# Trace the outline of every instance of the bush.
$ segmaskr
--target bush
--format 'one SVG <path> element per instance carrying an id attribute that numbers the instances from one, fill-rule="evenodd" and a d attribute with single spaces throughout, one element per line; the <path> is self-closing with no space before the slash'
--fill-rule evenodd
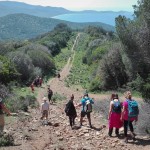
<path id="1" fill-rule="evenodd" d="M 94 92 L 94 91 L 98 91 L 100 88 L 100 79 L 97 77 L 95 78 L 91 81 L 89 88 L 89 91 Z"/>
<path id="2" fill-rule="evenodd" d="M 31 59 L 33 64 L 35 67 L 39 67 L 42 71 L 43 73 L 47 73 L 51 72 L 53 71 L 51 70 L 55 68 L 54 63 L 51 57 L 51 55 L 45 52 L 38 50 L 34 51 L 32 50 L 27 53 Z"/>
<path id="3" fill-rule="evenodd" d="M 14 139 L 12 135 L 8 134 L 6 135 L 2 135 L 0 138 L 0 146 L 13 146 L 14 144 Z"/>
<path id="4" fill-rule="evenodd" d="M 59 101 L 65 100 L 67 98 L 65 96 L 58 93 L 54 93 L 53 97 L 52 98 L 54 102 Z"/>
<path id="5" fill-rule="evenodd" d="M 31 58 L 27 55 L 22 52 L 18 51 L 14 52 L 12 52 L 8 54 L 8 55 L 11 60 L 15 65 L 17 70 L 20 74 L 20 78 L 22 82 L 24 82 L 28 81 L 31 76 L 33 73 L 34 66 L 33 66 Z"/>
<path id="6" fill-rule="evenodd" d="M 28 108 L 29 106 L 33 108 L 38 107 L 38 101 L 37 103 L 36 99 L 34 95 L 27 95 L 23 96 L 11 96 L 11 99 L 7 99 L 6 102 L 7 107 L 9 108 L 11 112 L 17 112 L 19 110 L 23 110 L 21 111 L 27 112 L 28 110 Z"/>
<path id="7" fill-rule="evenodd" d="M 8 58 L 0 55 L 0 80 L 1 78 L 0 82 L 4 84 L 6 84 L 15 79 L 18 77 L 18 74 L 15 67 L 14 63 Z"/>

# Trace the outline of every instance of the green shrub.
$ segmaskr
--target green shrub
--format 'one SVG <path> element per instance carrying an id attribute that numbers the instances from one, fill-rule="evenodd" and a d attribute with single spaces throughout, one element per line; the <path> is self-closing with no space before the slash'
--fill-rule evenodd
<path id="1" fill-rule="evenodd" d="M 13 146 L 14 144 L 14 139 L 12 135 L 8 134 L 6 135 L 2 135 L 0 138 L 0 146 Z"/>
<path id="2" fill-rule="evenodd" d="M 38 102 L 36 100 L 35 96 L 33 95 L 17 96 L 13 95 L 15 96 L 11 96 L 11 100 L 10 98 L 6 100 L 6 104 L 8 108 L 9 108 L 11 112 L 18 112 L 16 111 L 20 110 L 27 112 L 28 110 L 29 105 L 32 109 L 33 108 L 38 107 Z"/>
<path id="3" fill-rule="evenodd" d="M 67 98 L 65 96 L 58 93 L 54 93 L 53 97 L 52 98 L 54 102 L 59 101 L 65 100 Z"/>
<path id="4" fill-rule="evenodd" d="M 100 88 L 100 79 L 97 77 L 95 78 L 91 81 L 89 88 L 89 91 L 94 92 L 94 91 L 98 91 Z"/>

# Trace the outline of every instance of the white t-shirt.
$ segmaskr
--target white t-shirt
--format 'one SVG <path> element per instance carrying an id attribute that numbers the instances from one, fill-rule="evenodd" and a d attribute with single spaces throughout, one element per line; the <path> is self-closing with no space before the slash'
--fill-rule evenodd
<path id="1" fill-rule="evenodd" d="M 45 102 L 41 104 L 42 110 L 42 111 L 46 110 L 49 110 L 49 104 L 46 102 Z"/>

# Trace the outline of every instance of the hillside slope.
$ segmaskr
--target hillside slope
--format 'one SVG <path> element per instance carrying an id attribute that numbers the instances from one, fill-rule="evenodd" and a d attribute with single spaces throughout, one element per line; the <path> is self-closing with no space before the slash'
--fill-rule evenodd
<path id="1" fill-rule="evenodd" d="M 21 39 L 27 39 L 35 37 L 38 35 L 51 31 L 57 24 L 61 23 L 65 23 L 70 27 L 73 29 L 82 29 L 90 25 L 99 26 L 100 26 L 107 30 L 114 30 L 114 27 L 106 24 L 100 23 L 74 23 L 65 21 L 57 20 L 59 19 L 46 18 L 42 18 L 24 14 L 14 14 L 12 15 L 8 15 L 0 18 L 0 40 L 4 40 Z"/>
<path id="2" fill-rule="evenodd" d="M 60 101 L 50 106 L 51 112 L 48 117 L 49 122 L 48 126 L 43 126 L 40 118 L 41 114 L 39 110 L 32 109 L 30 112 L 31 117 L 23 121 L 19 119 L 17 123 L 13 123 L 13 126 L 8 125 L 7 130 L 15 138 L 15 142 L 19 145 L 14 147 L 11 146 L 3 148 L 3 150 L 12 150 L 13 148 L 16 150 L 24 149 L 35 150 L 56 150 L 54 149 L 63 150 L 94 150 L 109 150 L 107 149 L 116 150 L 138 150 L 142 149 L 145 150 L 149 150 L 150 146 L 149 145 L 149 138 L 145 138 L 141 136 L 137 135 L 137 141 L 133 142 L 132 140 L 129 140 L 129 144 L 125 144 L 123 141 L 123 135 L 122 137 L 123 132 L 121 130 L 121 137 L 119 138 L 113 135 L 113 137 L 107 137 L 107 122 L 102 115 L 102 110 L 98 113 L 92 112 L 91 116 L 93 128 L 89 128 L 87 124 L 87 120 L 85 116 L 85 119 L 82 128 L 79 127 L 80 109 L 77 110 L 78 114 L 74 128 L 72 131 L 69 125 L 68 118 L 64 113 L 64 109 L 65 105 L 71 94 L 75 94 L 75 103 L 78 103 L 81 98 L 83 94 L 83 90 L 78 90 L 65 86 L 65 79 L 67 78 L 71 68 L 73 59 L 70 58 L 69 58 L 67 63 L 64 67 L 61 72 L 61 80 L 54 78 L 50 80 L 44 85 L 40 88 L 36 89 L 38 93 L 37 99 L 40 104 L 42 103 L 42 99 L 47 93 L 47 85 L 50 85 L 52 90 L 53 90 L 54 94 L 59 94 L 65 97 L 64 101 Z M 109 95 L 102 95 L 90 94 L 90 96 L 94 98 L 96 104 L 96 101 L 100 101 L 104 100 L 109 99 Z M 71 49 L 73 52 L 74 47 L 77 42 L 80 35 L 78 34 L 74 43 Z M 75 50 L 72 57 L 75 55 Z M 30 115 L 27 112 L 26 115 Z"/>

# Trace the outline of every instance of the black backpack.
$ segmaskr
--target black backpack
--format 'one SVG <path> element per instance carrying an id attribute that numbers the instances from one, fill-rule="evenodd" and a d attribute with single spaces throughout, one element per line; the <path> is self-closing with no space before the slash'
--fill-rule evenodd
<path id="1" fill-rule="evenodd" d="M 48 95 L 51 95 L 52 97 L 53 93 L 51 89 L 50 88 L 48 91 Z"/>
<path id="2" fill-rule="evenodd" d="M 113 112 L 117 113 L 121 113 L 121 105 L 120 101 L 113 101 Z"/>
<path id="3" fill-rule="evenodd" d="M 65 110 L 66 116 L 69 116 L 70 108 L 69 101 L 66 105 Z"/>

